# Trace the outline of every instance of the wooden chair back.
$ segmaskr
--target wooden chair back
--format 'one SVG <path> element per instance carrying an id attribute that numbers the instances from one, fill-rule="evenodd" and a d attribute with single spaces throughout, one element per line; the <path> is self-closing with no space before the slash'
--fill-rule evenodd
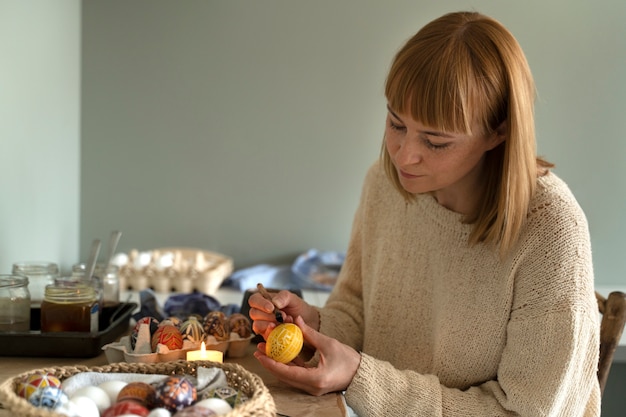
<path id="1" fill-rule="evenodd" d="M 598 371 L 598 376 L 601 392 L 603 394 L 611 367 L 615 351 L 621 338 L 626 321 L 626 294 L 622 292 L 617 291 L 611 292 L 607 298 L 596 292 L 596 294 L 599 310 L 602 315 L 600 333 L 600 353 Z"/>

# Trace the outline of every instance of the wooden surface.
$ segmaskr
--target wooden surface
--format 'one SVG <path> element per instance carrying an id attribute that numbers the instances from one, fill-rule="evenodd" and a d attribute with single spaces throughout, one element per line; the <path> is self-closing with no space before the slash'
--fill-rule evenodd
<path id="1" fill-rule="evenodd" d="M 292 417 L 346 417 L 347 413 L 342 396 L 338 394 L 329 394 L 318 397 L 312 396 L 292 388 L 280 382 L 264 369 L 251 353 L 257 348 L 251 344 L 245 356 L 241 358 L 232 359 L 226 358 L 226 362 L 234 362 L 240 364 L 249 371 L 260 376 L 268 387 L 274 399 L 279 414 Z M 90 366 L 107 365 L 107 358 L 103 354 L 93 358 L 84 359 L 60 358 L 0 357 L 0 383 L 16 375 L 27 371 L 50 367 L 83 365 Z M 0 417 L 8 417 L 14 415 L 8 410 L 0 408 Z"/>

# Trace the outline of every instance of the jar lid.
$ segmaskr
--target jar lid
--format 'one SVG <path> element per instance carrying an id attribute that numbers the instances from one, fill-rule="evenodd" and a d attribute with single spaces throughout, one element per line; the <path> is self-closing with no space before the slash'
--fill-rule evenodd
<path id="1" fill-rule="evenodd" d="M 4 289 L 5 288 L 9 288 L 27 286 L 29 282 L 28 277 L 15 275 L 5 274 L 0 274 L 0 288 Z"/>
<path id="2" fill-rule="evenodd" d="M 64 302 L 69 303 L 94 301 L 96 298 L 96 294 L 95 289 L 91 286 L 79 281 L 65 281 L 45 286 L 45 299 L 52 302 L 56 302 L 60 303 Z"/>

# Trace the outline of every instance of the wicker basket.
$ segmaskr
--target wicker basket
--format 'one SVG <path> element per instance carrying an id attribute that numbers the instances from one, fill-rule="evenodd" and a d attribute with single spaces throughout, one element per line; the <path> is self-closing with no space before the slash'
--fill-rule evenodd
<path id="1" fill-rule="evenodd" d="M 226 277 L 232 273 L 234 265 L 232 259 L 224 255 L 214 252 L 190 248 L 162 248 L 144 252 L 134 250 L 129 253 L 125 264 L 118 264 L 119 268 L 120 288 L 130 290 L 139 291 L 150 288 L 159 293 L 167 293 L 172 292 L 189 293 L 195 290 L 210 295 L 214 295 Z M 173 265 L 163 266 L 159 261 L 163 255 L 170 255 L 173 259 Z M 141 262 L 137 261 L 141 256 Z"/>
<path id="2" fill-rule="evenodd" d="M 60 379 L 64 379 L 81 372 L 126 373 L 176 375 L 186 374 L 195 376 L 198 367 L 221 367 L 225 373 L 229 386 L 241 391 L 248 397 L 247 401 L 237 406 L 224 417 L 275 417 L 276 410 L 273 398 L 259 376 L 248 371 L 240 365 L 232 363 L 217 363 L 205 361 L 176 361 L 150 364 L 136 363 L 119 363 L 96 367 L 78 366 L 53 367 L 34 370 L 17 375 L 4 381 L 0 386 L 0 401 L 6 409 L 11 410 L 14 415 L 28 417 L 66 417 L 62 414 L 54 412 L 47 409 L 34 407 L 16 394 L 18 384 L 24 377 L 37 372 L 45 372 L 53 374 Z"/>

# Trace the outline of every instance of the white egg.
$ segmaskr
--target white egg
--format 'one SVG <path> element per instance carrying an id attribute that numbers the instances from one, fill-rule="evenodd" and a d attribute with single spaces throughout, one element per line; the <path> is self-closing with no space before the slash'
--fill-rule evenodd
<path id="1" fill-rule="evenodd" d="M 125 266 L 128 262 L 129 261 L 129 257 L 127 254 L 123 253 L 118 253 L 112 258 L 111 263 L 119 267 Z"/>
<path id="2" fill-rule="evenodd" d="M 151 410 L 147 417 L 171 417 L 172 415 L 170 411 L 164 408 L 155 408 Z"/>
<path id="3" fill-rule="evenodd" d="M 110 400 L 111 405 L 117 403 L 117 397 L 122 388 L 127 385 L 127 382 L 116 380 L 112 380 L 101 383 L 98 387 L 106 392 Z"/>
<path id="4" fill-rule="evenodd" d="M 105 410 L 111 406 L 112 402 L 108 394 L 105 390 L 100 387 L 90 386 L 78 388 L 71 396 L 70 399 L 77 397 L 86 397 L 93 401 L 96 405 L 100 414 Z"/>
<path id="5" fill-rule="evenodd" d="M 228 413 L 233 410 L 228 402 L 220 398 L 209 398 L 197 402 L 193 405 L 203 407 L 209 409 L 213 411 L 219 415 L 223 415 Z"/>
<path id="6" fill-rule="evenodd" d="M 84 396 L 74 396 L 68 401 L 74 404 L 75 410 L 79 417 L 99 417 L 100 413 L 97 406 L 95 402 L 89 398 Z"/>

